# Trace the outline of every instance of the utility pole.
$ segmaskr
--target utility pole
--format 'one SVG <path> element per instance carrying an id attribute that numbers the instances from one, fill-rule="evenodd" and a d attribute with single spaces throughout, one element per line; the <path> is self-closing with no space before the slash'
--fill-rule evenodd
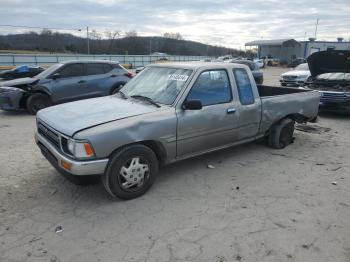
<path id="1" fill-rule="evenodd" d="M 150 36 L 149 49 L 149 53 L 151 56 L 152 50 L 152 39 Z"/>
<path id="2" fill-rule="evenodd" d="M 87 35 L 87 53 L 90 54 L 90 50 L 89 37 L 89 29 L 88 25 L 86 29 Z"/>
<path id="3" fill-rule="evenodd" d="M 317 28 L 318 30 L 319 19 L 317 18 L 315 29 L 315 36 L 314 37 L 316 41 L 317 38 Z"/>

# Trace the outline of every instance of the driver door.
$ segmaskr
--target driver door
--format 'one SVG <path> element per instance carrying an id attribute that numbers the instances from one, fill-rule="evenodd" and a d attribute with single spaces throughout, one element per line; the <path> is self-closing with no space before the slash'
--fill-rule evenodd
<path id="1" fill-rule="evenodd" d="M 58 71 L 60 77 L 52 80 L 51 85 L 53 97 L 54 102 L 65 102 L 72 101 L 84 98 L 87 92 L 87 83 L 85 79 L 85 74 L 84 65 L 81 63 L 75 63 L 73 64 L 68 64 Z"/>
<path id="2" fill-rule="evenodd" d="M 201 110 L 187 110 L 181 109 L 177 111 L 178 124 L 177 129 L 177 157 L 181 157 L 207 151 L 226 145 L 235 141 L 236 128 L 238 123 L 237 114 L 235 114 L 236 106 L 236 102 L 232 98 L 232 90 L 227 71 L 223 69 L 206 71 L 202 72 L 198 77 L 187 96 L 186 100 L 200 100 L 203 106 Z"/>

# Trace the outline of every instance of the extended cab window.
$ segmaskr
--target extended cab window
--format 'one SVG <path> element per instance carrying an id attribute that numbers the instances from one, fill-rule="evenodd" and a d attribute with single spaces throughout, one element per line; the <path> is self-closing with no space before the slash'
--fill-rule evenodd
<path id="1" fill-rule="evenodd" d="M 215 70 L 211 71 L 206 71 L 201 74 L 197 79 L 195 83 L 187 96 L 187 100 L 200 100 L 203 106 L 224 103 L 231 101 L 232 97 L 230 84 L 226 70 Z"/>
<path id="2" fill-rule="evenodd" d="M 92 64 L 88 64 L 84 65 L 86 66 L 86 74 L 89 75 L 94 75 L 105 74 L 106 71 L 105 70 L 104 64 L 100 63 L 90 63 Z"/>
<path id="3" fill-rule="evenodd" d="M 59 71 L 60 74 L 62 78 L 69 77 L 82 76 L 84 75 L 84 71 L 83 64 L 71 64 L 67 65 Z"/>
<path id="4" fill-rule="evenodd" d="M 254 97 L 251 84 L 250 79 L 246 70 L 244 69 L 233 69 L 233 71 L 236 83 L 238 89 L 239 97 L 241 104 L 244 105 L 254 104 Z"/>

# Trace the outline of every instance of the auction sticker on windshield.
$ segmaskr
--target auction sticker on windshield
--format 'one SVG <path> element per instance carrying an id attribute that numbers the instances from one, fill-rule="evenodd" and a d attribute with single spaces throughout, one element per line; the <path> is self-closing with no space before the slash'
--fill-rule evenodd
<path id="1" fill-rule="evenodd" d="M 171 74 L 170 76 L 169 74 L 168 80 L 175 81 L 181 81 L 185 82 L 188 78 L 188 76 L 187 75 L 175 74 Z"/>

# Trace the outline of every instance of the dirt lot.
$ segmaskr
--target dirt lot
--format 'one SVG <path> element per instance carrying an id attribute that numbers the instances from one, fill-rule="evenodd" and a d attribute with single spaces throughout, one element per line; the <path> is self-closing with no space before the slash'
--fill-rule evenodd
<path id="1" fill-rule="evenodd" d="M 258 142 L 245 145 L 174 164 L 162 169 L 159 178 L 151 190 L 141 198 L 129 201 L 116 201 L 108 196 L 101 185 L 82 187 L 73 185 L 60 176 L 41 155 L 33 140 L 35 118 L 24 113 L 10 113 L 0 112 L 0 261 L 202 261 L 304 261 L 350 262 L 350 117 L 331 115 L 322 115 L 317 124 L 309 125 L 314 128 L 308 132 L 297 130 L 295 134 L 295 142 L 283 150 L 274 150 Z M 284 69 L 265 69 L 265 84 L 275 84 L 279 75 Z M 214 165 L 215 169 L 207 169 L 208 164 Z"/>

